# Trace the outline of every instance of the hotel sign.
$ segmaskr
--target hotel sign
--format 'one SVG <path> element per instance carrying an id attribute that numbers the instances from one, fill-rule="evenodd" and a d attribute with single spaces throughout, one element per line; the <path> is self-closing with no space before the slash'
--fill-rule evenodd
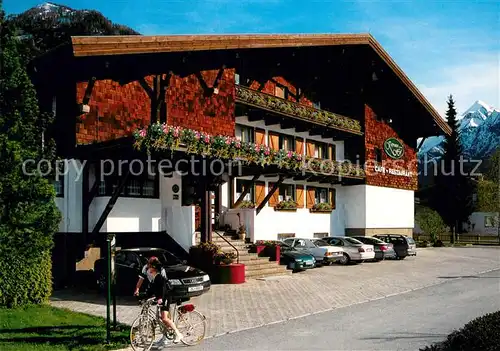
<path id="1" fill-rule="evenodd" d="M 378 166 L 377 164 L 374 168 L 375 172 L 381 173 L 398 176 L 411 177 L 414 175 L 413 172 L 407 171 L 408 170 L 399 169 L 387 168 L 383 166 Z"/>
<path id="2" fill-rule="evenodd" d="M 390 158 L 395 159 L 401 159 L 404 155 L 404 147 L 403 145 L 398 139 L 394 138 L 389 138 L 385 140 L 384 145 L 384 150 L 385 152 Z"/>

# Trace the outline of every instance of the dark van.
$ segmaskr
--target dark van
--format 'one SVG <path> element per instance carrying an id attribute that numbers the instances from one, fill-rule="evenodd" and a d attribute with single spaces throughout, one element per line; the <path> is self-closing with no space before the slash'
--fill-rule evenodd
<path id="1" fill-rule="evenodd" d="M 397 259 L 403 259 L 409 256 L 416 256 L 417 254 L 415 241 L 411 238 L 403 235 L 395 234 L 382 234 L 380 235 L 374 235 L 374 237 L 379 239 L 387 243 L 392 243 L 393 247 L 396 252 Z"/>

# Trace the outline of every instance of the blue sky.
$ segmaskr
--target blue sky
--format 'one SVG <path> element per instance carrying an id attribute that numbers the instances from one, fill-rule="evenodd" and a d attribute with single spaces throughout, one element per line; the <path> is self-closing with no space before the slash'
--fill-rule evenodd
<path id="1" fill-rule="evenodd" d="M 150 34 L 293 33 L 346 33 L 369 32 L 377 39 L 435 107 L 443 115 L 446 108 L 446 98 L 450 93 L 454 95 L 459 112 L 463 112 L 476 100 L 480 99 L 500 109 L 500 1 L 478 1 L 458 0 L 436 1 L 347 1 L 247 0 L 142 0 L 138 1 L 124 0 L 119 1 L 105 0 L 68 0 L 60 3 L 76 9 L 97 9 L 112 21 L 130 26 L 145 35 Z M 4 6 L 7 13 L 18 13 L 44 2 L 33 0 L 5 0 Z"/>

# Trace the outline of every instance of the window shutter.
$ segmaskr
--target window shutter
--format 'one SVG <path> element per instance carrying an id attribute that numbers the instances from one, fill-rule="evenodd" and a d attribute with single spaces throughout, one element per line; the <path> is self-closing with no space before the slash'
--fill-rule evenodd
<path id="1" fill-rule="evenodd" d="M 256 182 L 255 185 L 255 200 L 256 206 L 259 206 L 261 204 L 265 197 L 265 183 L 263 182 Z"/>
<path id="2" fill-rule="evenodd" d="M 304 206 L 304 186 L 302 185 L 296 185 L 296 197 L 297 207 L 299 208 L 303 208 Z"/>
<path id="3" fill-rule="evenodd" d="M 304 142 L 302 138 L 296 138 L 296 151 L 297 153 L 302 155 L 304 150 Z"/>
<path id="4" fill-rule="evenodd" d="M 279 150 L 279 136 L 277 133 L 269 132 L 269 147 L 274 150 Z"/>
<path id="5" fill-rule="evenodd" d="M 335 151 L 336 153 L 335 145 L 329 145 L 329 149 L 328 151 L 329 155 L 329 159 L 332 160 L 336 160 L 336 158 Z"/>
<path id="6" fill-rule="evenodd" d="M 308 185 L 307 190 L 306 206 L 308 209 L 313 208 L 313 207 L 315 203 L 315 188 L 313 187 L 309 187 Z"/>
<path id="7" fill-rule="evenodd" d="M 268 202 L 269 206 L 272 207 L 276 206 L 279 202 L 279 187 L 275 192 L 270 198 Z M 271 191 L 274 185 L 274 183 L 269 183 L 268 186 L 269 191 Z"/>
<path id="8" fill-rule="evenodd" d="M 330 200 L 330 204 L 332 205 L 332 209 L 335 209 L 336 207 L 336 189 L 331 189 L 329 190 Z"/>
<path id="9" fill-rule="evenodd" d="M 265 145 L 265 131 L 261 129 L 255 129 L 255 142 L 256 144 Z"/>
<path id="10" fill-rule="evenodd" d="M 315 144 L 316 143 L 307 141 L 307 148 L 306 152 L 307 156 L 314 157 L 315 151 Z"/>

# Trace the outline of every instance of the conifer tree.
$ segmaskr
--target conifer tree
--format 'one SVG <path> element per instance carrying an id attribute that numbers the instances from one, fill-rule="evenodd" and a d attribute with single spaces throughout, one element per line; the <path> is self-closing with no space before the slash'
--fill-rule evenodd
<path id="1" fill-rule="evenodd" d="M 12 27 L 5 22 L 5 14 L 0 7 L 0 39 L 1 47 L 0 60 L 2 67 L 0 74 L 0 251 L 0 270 L 1 274 L 0 295 L 0 306 L 10 307 L 29 304 L 46 302 L 51 293 L 52 285 L 51 262 L 51 250 L 53 243 L 53 236 L 58 228 L 61 216 L 55 202 L 55 192 L 51 181 L 42 174 L 48 173 L 49 163 L 53 161 L 53 143 L 46 139 L 42 148 L 42 135 L 51 122 L 50 116 L 40 113 L 35 90 L 29 78 L 19 52 L 19 42 Z M 38 169 L 42 172 L 37 172 L 37 165 L 45 165 Z M 45 159 L 49 162 L 39 162 Z"/>

